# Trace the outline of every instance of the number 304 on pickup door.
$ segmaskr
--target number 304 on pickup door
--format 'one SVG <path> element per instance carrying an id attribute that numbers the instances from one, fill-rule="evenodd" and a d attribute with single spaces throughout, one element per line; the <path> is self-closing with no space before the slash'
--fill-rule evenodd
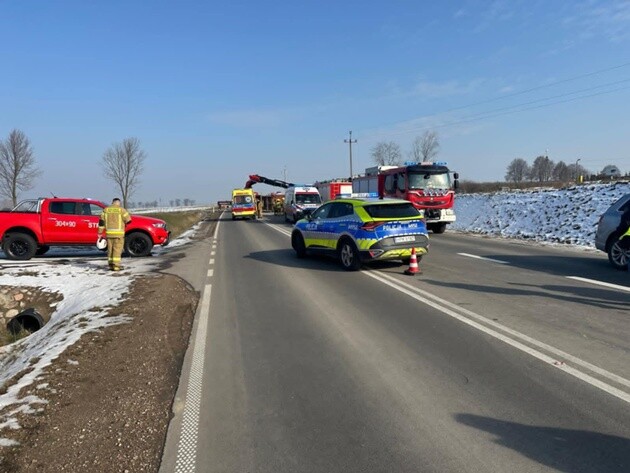
<path id="1" fill-rule="evenodd" d="M 58 227 L 65 227 L 72 228 L 76 227 L 76 222 L 74 221 L 68 221 L 58 220 L 55 222 L 55 226 Z"/>

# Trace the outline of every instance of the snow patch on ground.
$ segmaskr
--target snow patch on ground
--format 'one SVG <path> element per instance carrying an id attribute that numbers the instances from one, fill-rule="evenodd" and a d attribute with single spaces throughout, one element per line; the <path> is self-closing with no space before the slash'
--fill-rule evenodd
<path id="1" fill-rule="evenodd" d="M 0 348 L 0 388 L 7 386 L 6 392 L 0 394 L 0 430 L 20 428 L 17 415 L 37 412 L 37 405 L 47 403 L 44 399 L 33 395 L 20 397 L 20 390 L 34 384 L 39 390 L 48 384 L 38 382 L 44 370 L 70 346 L 79 340 L 84 334 L 129 321 L 127 316 L 107 316 L 108 310 L 123 302 L 136 275 L 152 271 L 159 262 L 159 258 L 145 258 L 130 261 L 127 269 L 117 273 L 108 272 L 105 254 L 95 249 L 78 248 L 53 248 L 50 253 L 58 258 L 40 258 L 24 262 L 1 261 L 0 285 L 40 288 L 49 292 L 57 292 L 63 296 L 63 300 L 57 304 L 49 322 L 40 330 L 13 344 Z M 167 247 L 155 247 L 154 257 L 190 242 L 202 223 L 199 223 L 176 239 Z M 0 437 L 0 447 L 15 445 L 12 441 Z M 68 360 L 70 368 L 77 361 Z M 68 255 L 68 260 L 58 257 Z"/>

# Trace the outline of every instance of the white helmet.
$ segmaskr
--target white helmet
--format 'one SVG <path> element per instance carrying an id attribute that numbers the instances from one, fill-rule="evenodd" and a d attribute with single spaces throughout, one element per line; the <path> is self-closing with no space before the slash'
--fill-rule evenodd
<path id="1" fill-rule="evenodd" d="M 104 238 L 99 238 L 96 243 L 97 248 L 100 250 L 105 250 L 107 247 L 107 240 Z"/>

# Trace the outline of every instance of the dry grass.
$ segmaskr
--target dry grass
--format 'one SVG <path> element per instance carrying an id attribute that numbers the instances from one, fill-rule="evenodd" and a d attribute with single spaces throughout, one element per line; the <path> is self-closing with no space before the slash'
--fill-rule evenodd
<path id="1" fill-rule="evenodd" d="M 15 342 L 31 334 L 23 328 L 20 332 L 16 334 L 11 333 L 7 328 L 5 324 L 0 324 L 0 346 L 4 346 Z"/>
<path id="2" fill-rule="evenodd" d="M 171 231 L 171 239 L 176 238 L 184 232 L 203 219 L 206 213 L 202 211 L 183 211 L 179 212 L 169 212 L 145 214 L 142 215 L 164 220 L 167 224 L 167 228 Z"/>

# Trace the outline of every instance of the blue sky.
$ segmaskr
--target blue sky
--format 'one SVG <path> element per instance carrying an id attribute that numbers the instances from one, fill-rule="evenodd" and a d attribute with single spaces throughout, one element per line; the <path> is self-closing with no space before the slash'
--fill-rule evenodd
<path id="1" fill-rule="evenodd" d="M 348 130 L 358 142 L 353 149 L 353 169 L 356 173 L 373 164 L 369 152 L 378 141 L 396 141 L 407 154 L 414 138 L 430 128 L 440 133 L 440 156 L 465 179 L 477 181 L 502 180 L 509 161 L 520 156 L 530 162 L 546 151 L 552 160 L 579 163 L 594 172 L 611 163 L 630 172 L 630 1 L 398 1 L 375 2 L 347 1 L 263 2 L 172 2 L 0 1 L 0 137 L 4 138 L 15 127 L 30 136 L 43 175 L 23 197 L 51 194 L 107 199 L 118 193 L 99 168 L 100 158 L 109 145 L 131 136 L 139 138 L 148 156 L 142 182 L 132 200 L 167 200 L 187 197 L 203 203 L 228 198 L 231 188 L 243 186 L 250 173 L 279 179 L 305 183 L 349 175 Z M 259 184 L 261 193 L 276 190 Z"/>

